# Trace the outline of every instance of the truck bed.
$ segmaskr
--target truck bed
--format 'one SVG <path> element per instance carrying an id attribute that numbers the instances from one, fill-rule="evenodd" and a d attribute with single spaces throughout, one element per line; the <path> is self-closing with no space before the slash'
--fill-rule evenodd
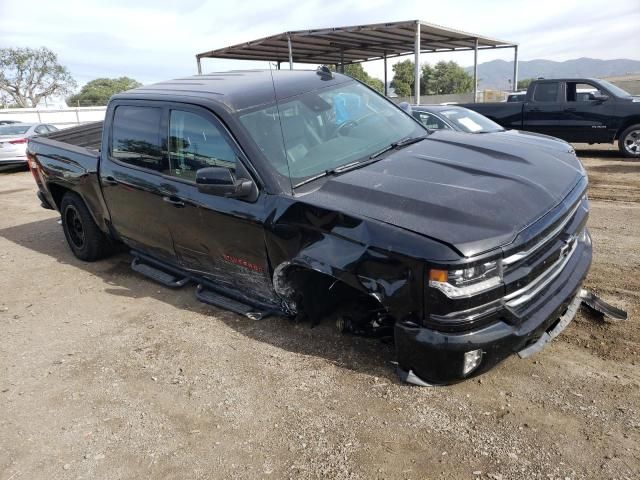
<path id="1" fill-rule="evenodd" d="M 97 153 L 101 147 L 101 141 L 103 125 L 102 121 L 98 122 L 93 122 L 62 130 L 46 135 L 46 138 L 60 142 L 86 148 L 87 150 L 91 150 Z"/>

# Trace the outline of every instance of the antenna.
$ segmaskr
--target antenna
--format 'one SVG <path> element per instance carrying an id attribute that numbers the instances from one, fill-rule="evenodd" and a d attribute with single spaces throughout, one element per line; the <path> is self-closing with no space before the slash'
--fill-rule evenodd
<path id="1" fill-rule="evenodd" d="M 293 185 L 288 157 L 286 151 L 286 147 L 283 128 L 281 117 L 279 109 L 279 104 L 277 96 L 273 72 L 270 67 L 270 73 L 274 95 L 275 106 L 279 122 L 282 141 L 282 151 L 285 156 L 287 167 L 289 180 L 291 187 L 291 191 L 293 194 Z"/>

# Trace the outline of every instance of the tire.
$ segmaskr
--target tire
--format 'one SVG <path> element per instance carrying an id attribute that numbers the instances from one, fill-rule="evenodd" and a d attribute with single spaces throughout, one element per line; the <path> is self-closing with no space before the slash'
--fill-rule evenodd
<path id="1" fill-rule="evenodd" d="M 618 143 L 619 149 L 622 155 L 632 158 L 640 158 L 640 124 L 636 124 L 625 129 L 619 138 Z"/>
<path id="2" fill-rule="evenodd" d="M 113 246 L 109 239 L 97 226 L 84 202 L 79 195 L 69 192 L 63 196 L 60 207 L 62 224 L 65 236 L 71 250 L 78 259 L 89 262 L 103 258 L 109 255 L 112 251 Z"/>

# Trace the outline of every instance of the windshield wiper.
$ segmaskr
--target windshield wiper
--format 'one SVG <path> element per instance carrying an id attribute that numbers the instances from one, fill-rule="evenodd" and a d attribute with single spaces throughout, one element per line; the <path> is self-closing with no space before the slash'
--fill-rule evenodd
<path id="1" fill-rule="evenodd" d="M 409 137 L 392 143 L 378 151 L 370 155 L 369 160 L 374 159 L 387 152 L 391 150 L 401 148 L 418 142 L 426 138 L 428 134 L 423 135 L 416 137 Z"/>
<path id="2" fill-rule="evenodd" d="M 294 185 L 293 188 L 296 188 L 316 180 L 323 177 L 335 174 L 347 172 L 355 169 L 360 168 L 375 162 L 378 157 L 389 150 L 400 148 L 416 143 L 426 138 L 428 134 L 416 137 L 409 137 L 392 143 L 386 147 L 370 155 L 367 160 L 352 162 L 332 169 L 328 169 L 318 174 L 304 180 Z"/>

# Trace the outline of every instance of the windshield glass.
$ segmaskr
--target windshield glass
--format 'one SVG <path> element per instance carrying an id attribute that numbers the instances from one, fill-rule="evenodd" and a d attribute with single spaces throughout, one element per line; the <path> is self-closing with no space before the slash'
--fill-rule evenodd
<path id="1" fill-rule="evenodd" d="M 368 159 L 370 155 L 397 141 L 426 134 L 425 129 L 404 112 L 366 87 L 356 82 L 349 83 L 308 92 L 288 99 L 278 105 L 265 108 L 242 115 L 239 119 L 254 141 L 278 173 L 290 178 L 291 184 L 295 185 L 330 170 L 355 162 Z"/>
<path id="2" fill-rule="evenodd" d="M 0 126 L 0 135 L 20 135 L 26 133 L 29 129 L 31 125 L 6 125 L 4 126 Z"/>
<path id="3" fill-rule="evenodd" d="M 441 111 L 438 113 L 457 126 L 462 131 L 469 133 L 486 133 L 503 131 L 504 129 L 498 124 L 478 113 L 467 109 L 458 107 Z"/>
<path id="4" fill-rule="evenodd" d="M 607 81 L 603 80 L 599 80 L 600 83 L 614 95 L 618 97 L 631 97 L 632 95 L 626 91 Z"/>

